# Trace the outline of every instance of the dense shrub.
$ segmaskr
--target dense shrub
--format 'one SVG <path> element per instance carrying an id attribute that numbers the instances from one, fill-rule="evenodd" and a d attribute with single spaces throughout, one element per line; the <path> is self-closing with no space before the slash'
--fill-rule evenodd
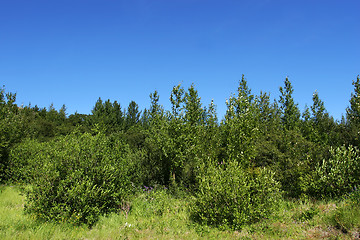
<path id="1" fill-rule="evenodd" d="M 360 185 L 360 153 L 359 149 L 350 145 L 347 147 L 343 146 L 335 149 L 333 148 L 330 149 L 330 158 L 322 162 L 316 169 L 316 182 L 313 186 L 317 192 L 324 196 L 340 196 L 350 192 L 355 188 Z"/>
<path id="2" fill-rule="evenodd" d="M 9 161 L 9 153 L 12 146 L 20 141 L 23 136 L 23 128 L 22 119 L 19 113 L 17 105 L 15 103 L 16 98 L 16 94 L 10 93 L 6 93 L 4 88 L 0 87 L 0 183 L 5 182 L 8 178 L 7 173 Z"/>
<path id="3" fill-rule="evenodd" d="M 195 202 L 191 208 L 192 216 L 195 220 L 206 224 L 218 226 L 224 228 L 240 229 L 243 225 L 255 222 L 262 218 L 268 217 L 272 212 L 276 206 L 280 196 L 278 183 L 273 179 L 273 174 L 265 169 L 260 168 L 250 171 L 242 169 L 237 162 L 230 162 L 226 164 L 222 164 L 208 168 L 200 178 L 199 188 Z"/>
<path id="4" fill-rule="evenodd" d="M 25 143 L 30 157 L 26 160 L 24 168 L 29 170 L 30 166 L 38 165 L 35 172 L 28 171 L 25 175 L 19 176 L 27 179 L 31 179 L 31 187 L 27 194 L 25 209 L 28 213 L 34 214 L 38 219 L 61 221 L 69 221 L 77 224 L 84 223 L 90 225 L 94 224 L 100 215 L 119 210 L 131 190 L 131 186 L 129 172 L 131 168 L 131 164 L 126 160 L 130 152 L 127 145 L 120 141 L 112 140 L 101 134 L 94 136 L 87 134 L 72 134 L 65 137 L 58 138 L 47 143 L 38 144 L 34 142 L 29 142 Z M 36 146 L 33 151 L 29 148 L 31 144 Z M 26 153 L 20 151 L 16 156 L 24 155 Z"/>
<path id="5" fill-rule="evenodd" d="M 30 183 L 41 164 L 39 164 L 44 156 L 41 155 L 45 155 L 51 150 L 50 143 L 44 144 L 35 140 L 27 139 L 21 143 L 16 146 L 11 150 L 8 171 L 8 175 L 11 181 L 16 182 L 24 183 L 26 184 Z"/>

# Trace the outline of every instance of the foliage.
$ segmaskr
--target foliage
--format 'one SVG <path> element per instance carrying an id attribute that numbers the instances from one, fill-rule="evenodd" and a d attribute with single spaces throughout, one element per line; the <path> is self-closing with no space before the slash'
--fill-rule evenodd
<path id="1" fill-rule="evenodd" d="M 125 122 L 122 110 L 120 104 L 115 100 L 112 104 L 109 98 L 104 103 L 100 97 L 96 103 L 92 111 L 92 115 L 88 120 L 88 124 L 93 128 L 97 128 L 101 132 L 108 134 L 112 132 L 116 132 L 122 130 L 124 127 Z"/>
<path id="2" fill-rule="evenodd" d="M 360 123 L 360 77 L 358 74 L 356 81 L 353 81 L 354 90 L 351 94 L 350 105 L 346 110 L 346 117 L 347 122 L 346 123 L 347 127 L 346 131 L 348 132 L 347 141 L 351 144 L 359 147 L 360 143 L 359 131 Z"/>
<path id="3" fill-rule="evenodd" d="M 243 76 L 239 84 L 237 96 L 232 95 L 226 103 L 227 105 L 227 110 L 225 119 L 222 123 L 223 144 L 225 145 L 225 150 L 226 154 L 225 161 L 232 160 L 236 160 L 244 167 L 249 167 L 255 157 L 255 143 L 259 135 L 258 120 L 258 109 L 254 101 L 254 97 L 247 85 L 247 82 Z"/>
<path id="4" fill-rule="evenodd" d="M 267 215 L 272 207 L 264 206 L 264 212 L 257 212 L 263 202 L 255 193 L 263 188 L 270 200 L 275 193 L 271 192 L 270 185 L 275 189 L 280 188 L 286 197 L 297 198 L 313 197 L 318 198 L 340 196 L 353 190 L 359 183 L 359 154 L 357 148 L 359 144 L 359 106 L 360 78 L 353 82 L 354 88 L 346 116 L 340 122 L 333 119 L 325 109 L 325 104 L 315 91 L 313 95 L 313 104 L 301 113 L 293 97 L 294 90 L 289 79 L 285 78 L 284 87 L 280 87 L 280 100 L 270 101 L 270 94 L 261 92 L 258 96 L 252 93 L 243 75 L 236 92 L 226 101 L 227 112 L 219 124 L 214 101 L 205 107 L 193 83 L 188 89 L 179 85 L 174 87 L 170 96 L 171 109 L 167 112 L 161 105 L 157 91 L 150 94 L 150 107 L 143 110 L 132 100 L 125 110 L 117 101 L 103 101 L 99 98 L 90 114 L 77 114 L 67 115 L 65 105 L 57 111 L 52 104 L 47 108 L 27 106 L 18 107 L 15 102 L 17 95 L 0 90 L 0 180 L 4 181 L 10 177 L 12 181 L 28 183 L 32 188 L 29 194 L 27 210 L 44 219 L 65 219 L 71 222 L 93 224 L 99 216 L 122 208 L 123 201 L 129 196 L 130 183 L 137 187 L 158 185 L 172 189 L 171 194 L 184 190 L 196 196 L 199 206 L 193 208 L 193 217 L 201 222 L 214 225 L 223 224 L 233 228 L 240 228 Z M 231 197 L 242 204 L 225 206 L 218 201 L 216 207 L 206 210 L 213 203 L 208 199 L 225 199 L 228 204 Z M 153 191 L 150 195 L 159 202 L 159 206 L 171 197 L 167 193 Z M 316 209 L 308 209 L 296 218 L 309 221 L 317 216 Z"/>
<path id="5" fill-rule="evenodd" d="M 130 163 L 126 161 L 129 149 L 120 141 L 111 141 L 102 134 L 94 136 L 87 134 L 71 134 L 71 135 L 53 140 L 49 143 L 41 144 L 40 150 L 37 154 L 33 154 L 34 158 L 28 161 L 35 161 L 39 166 L 33 174 L 32 187 L 28 192 L 25 208 L 27 212 L 32 214 L 40 219 L 58 221 L 68 221 L 78 224 L 84 223 L 90 225 L 94 224 L 101 215 L 119 210 L 125 200 L 131 192 L 130 176 L 128 175 Z"/>
<path id="6" fill-rule="evenodd" d="M 360 76 L 358 75 L 356 81 L 353 81 L 354 91 L 351 95 L 350 103 L 350 107 L 349 107 L 346 109 L 347 113 L 347 118 L 350 123 L 355 125 L 360 124 Z"/>
<path id="7" fill-rule="evenodd" d="M 29 139 L 25 139 L 22 143 L 17 145 L 11 150 L 8 170 L 7 170 L 9 178 L 14 182 L 29 184 L 33 181 L 39 168 L 41 165 L 42 158 L 45 150 L 44 144 L 39 142 L 40 141 Z M 51 151 L 50 143 L 47 144 L 48 151 Z"/>
<path id="8" fill-rule="evenodd" d="M 140 119 L 141 111 L 139 111 L 139 109 L 138 105 L 135 101 L 131 101 L 127 109 L 125 120 L 126 121 L 125 124 L 127 129 L 139 123 Z"/>
<path id="9" fill-rule="evenodd" d="M 345 200 L 342 205 L 333 212 L 327 219 L 328 223 L 329 223 L 342 231 L 342 232 L 347 233 L 354 229 L 360 229 L 360 191 L 356 190 L 347 196 Z"/>
<path id="10" fill-rule="evenodd" d="M 225 231 L 211 226 L 201 225 L 191 221 L 188 209 L 194 202 L 188 197 L 184 198 L 175 198 L 168 191 L 159 189 L 161 193 L 144 191 L 134 197 L 128 206 L 130 210 L 119 213 L 115 213 L 100 217 L 99 221 L 93 227 L 71 225 L 66 222 L 57 223 L 51 222 L 37 221 L 27 214 L 23 214 L 24 197 L 17 186 L 4 186 L 0 187 L 0 238 L 5 240 L 10 239 L 112 239 L 122 238 L 127 239 L 238 239 L 357 239 L 359 235 L 359 222 L 355 216 L 359 214 L 358 206 L 359 200 L 350 205 L 350 197 L 340 201 L 333 200 L 329 202 L 315 201 L 280 200 L 279 210 L 271 217 L 245 227 L 240 231 Z M 345 231 L 333 216 L 342 206 L 347 207 L 347 212 L 341 216 L 337 216 L 343 226 L 348 226 Z M 313 211 L 317 213 L 310 219 L 299 220 L 299 217 Z M 163 209 L 160 215 L 158 209 Z"/>
<path id="11" fill-rule="evenodd" d="M 280 101 L 282 113 L 282 118 L 281 118 L 284 125 L 285 129 L 291 130 L 297 127 L 298 127 L 300 115 L 300 112 L 297 105 L 294 100 L 292 96 L 294 90 L 290 81 L 287 76 L 284 82 L 285 87 L 280 87 L 280 94 L 281 92 L 279 103 Z"/>
<path id="12" fill-rule="evenodd" d="M 0 183 L 5 181 L 9 177 L 6 175 L 7 167 L 8 169 L 9 153 L 11 148 L 15 143 L 19 142 L 22 136 L 22 130 L 23 130 L 21 118 L 18 112 L 18 108 L 15 102 L 16 98 L 16 94 L 10 93 L 11 92 L 5 93 L 5 88 L 0 88 Z"/>
<path id="13" fill-rule="evenodd" d="M 273 173 L 265 169 L 258 168 L 251 171 L 242 168 L 238 162 L 232 161 L 233 162 L 223 163 L 218 166 L 214 166 L 207 168 L 199 178 L 199 189 L 197 193 L 195 202 L 191 207 L 192 216 L 195 220 L 206 224 L 213 225 L 223 228 L 241 229 L 246 224 L 253 223 L 269 216 L 273 212 L 280 197 L 280 193 L 278 184 L 274 179 Z"/>
<path id="14" fill-rule="evenodd" d="M 146 163 L 149 179 L 143 184 L 163 184 L 168 186 L 171 184 L 185 185 L 195 187 L 196 170 L 199 163 L 205 161 L 214 156 L 213 150 L 214 144 L 213 140 L 216 135 L 216 123 L 213 122 L 216 117 L 215 106 L 211 104 L 208 111 L 203 108 L 197 92 L 193 85 L 186 91 L 179 85 L 173 88 L 170 98 L 172 105 L 172 111 L 164 114 L 161 107 L 157 103 L 157 94 L 149 96 L 152 97 L 151 116 L 147 130 L 147 136 L 145 142 L 145 147 L 148 154 L 148 158 Z"/>
<path id="15" fill-rule="evenodd" d="M 322 163 L 316 168 L 316 174 L 317 180 L 314 187 L 318 192 L 324 196 L 340 196 L 347 193 L 351 192 L 354 188 L 360 186 L 360 153 L 358 148 L 351 145 L 347 147 L 343 146 L 336 148 L 331 148 L 330 153 L 331 155 L 329 159 L 324 159 Z"/>

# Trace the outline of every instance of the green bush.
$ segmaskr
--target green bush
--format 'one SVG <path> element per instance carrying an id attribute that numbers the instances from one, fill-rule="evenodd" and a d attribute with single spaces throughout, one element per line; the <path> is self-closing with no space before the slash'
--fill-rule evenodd
<path id="1" fill-rule="evenodd" d="M 199 179 L 199 188 L 196 197 L 195 203 L 191 206 L 192 218 L 197 221 L 210 225 L 214 225 L 223 228 L 240 229 L 243 225 L 252 223 L 269 216 L 277 205 L 280 196 L 279 185 L 274 179 L 272 173 L 265 169 L 261 168 L 256 168 L 255 170 L 247 171 L 240 167 L 236 161 L 218 166 L 209 167 Z"/>
<path id="2" fill-rule="evenodd" d="M 58 221 L 66 221 L 78 224 L 84 223 L 88 225 L 94 224 L 98 219 L 100 215 L 120 210 L 123 203 L 132 190 L 129 173 L 132 164 L 126 160 L 129 153 L 129 147 L 120 141 L 112 140 L 101 134 L 94 136 L 87 134 L 72 134 L 65 137 L 61 137 L 46 143 L 32 143 L 35 147 L 33 153 L 28 145 L 28 150 L 30 158 L 26 160 L 27 167 L 38 165 L 35 172 L 30 172 L 25 176 L 31 176 L 31 189 L 28 191 L 25 208 L 26 212 L 33 214 L 39 219 Z M 19 155 L 24 154 L 20 152 Z"/>
<path id="3" fill-rule="evenodd" d="M 351 146 L 347 147 L 343 146 L 335 149 L 333 148 L 329 149 L 331 154 L 329 160 L 323 160 L 322 164 L 316 168 L 316 183 L 313 187 L 323 196 L 340 196 L 350 192 L 356 187 L 360 185 L 360 152 L 358 148 Z"/>
<path id="4" fill-rule="evenodd" d="M 21 143 L 16 146 L 11 150 L 9 160 L 8 175 L 11 181 L 23 183 L 27 184 L 31 182 L 34 177 L 34 175 L 37 171 L 37 169 L 41 166 L 40 162 L 43 157 L 42 155 L 47 154 L 47 151 L 51 151 L 50 143 L 46 144 L 43 144 L 35 140 L 26 139 Z"/>

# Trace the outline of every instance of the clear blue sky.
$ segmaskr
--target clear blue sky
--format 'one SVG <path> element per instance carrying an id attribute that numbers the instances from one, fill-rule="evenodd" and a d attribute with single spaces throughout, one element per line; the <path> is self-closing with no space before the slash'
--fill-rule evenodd
<path id="1" fill-rule="evenodd" d="M 68 113 L 90 113 L 98 98 L 116 100 L 125 108 L 131 100 L 136 101 L 142 109 L 150 105 L 149 94 L 156 89 L 160 95 L 160 101 L 166 109 L 170 109 L 169 98 L 173 86 L 181 83 L 186 88 L 194 83 L 205 106 L 214 98 L 220 120 L 226 111 L 225 101 L 237 88 L 239 79 L 244 74 L 253 93 L 258 94 L 261 90 L 271 93 L 272 98 L 278 99 L 279 89 L 287 75 L 295 88 L 294 97 L 302 112 L 305 104 L 312 105 L 312 93 L 317 90 L 329 113 L 339 120 L 344 113 L 353 89 L 352 82 L 360 72 L 360 1 L 306 0 L 233 0 L 65 0 L 0 0 L 0 84 L 5 86 L 7 91 L 17 92 L 17 104 L 48 107 L 52 102 L 57 110 L 65 103 Z"/>

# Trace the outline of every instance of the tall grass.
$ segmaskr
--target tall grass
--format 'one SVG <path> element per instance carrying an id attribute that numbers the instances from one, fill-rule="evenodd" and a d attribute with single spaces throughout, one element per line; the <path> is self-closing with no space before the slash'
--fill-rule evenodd
<path id="1" fill-rule="evenodd" d="M 177 198 L 166 189 L 146 189 L 137 194 L 133 199 L 123 206 L 122 211 L 104 216 L 91 228 L 84 226 L 76 226 L 65 223 L 40 222 L 23 213 L 24 198 L 18 186 L 0 186 L 0 239 L 355 239 L 359 236 L 360 222 L 360 210 L 358 201 L 351 205 L 351 197 L 341 201 L 334 201 L 286 200 L 281 202 L 278 212 L 272 217 L 261 221 L 255 224 L 245 226 L 241 231 L 223 231 L 216 228 L 197 224 L 190 220 L 189 206 L 195 203 L 191 196 L 184 195 Z M 346 226 L 346 231 L 340 227 L 338 222 L 332 220 L 340 219 L 341 225 Z"/>

